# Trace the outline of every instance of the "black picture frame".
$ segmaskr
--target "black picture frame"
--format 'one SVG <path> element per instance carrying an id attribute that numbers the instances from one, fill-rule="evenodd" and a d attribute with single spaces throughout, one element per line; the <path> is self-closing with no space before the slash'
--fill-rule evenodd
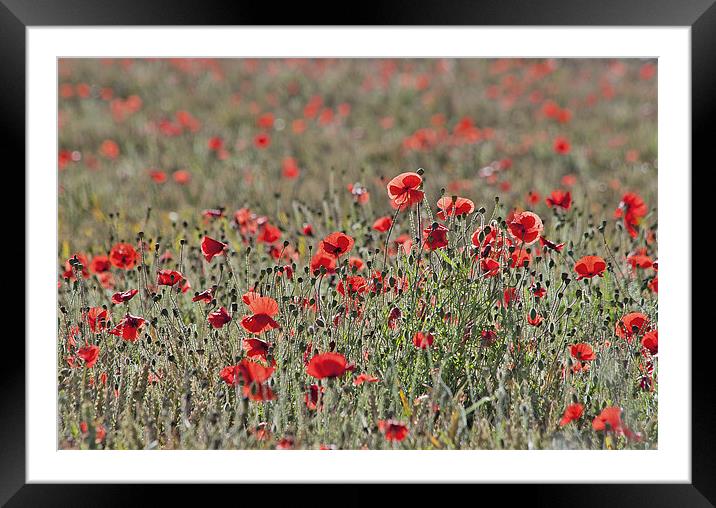
<path id="1" fill-rule="evenodd" d="M 24 165 L 24 152 L 16 149 L 24 145 L 25 127 L 25 29 L 32 26 L 176 25 L 457 25 L 638 26 L 691 26 L 692 118 L 692 165 L 702 162 L 709 169 L 716 158 L 716 144 L 712 139 L 716 119 L 716 0 L 563 0 L 417 1 L 362 2 L 353 9 L 336 9 L 334 4 L 319 2 L 284 4 L 237 2 L 174 0 L 0 0 L 0 103 L 3 152 L 19 155 L 16 169 Z M 716 425 L 710 355 L 700 354 L 700 346 L 711 340 L 710 333 L 691 337 L 690 320 L 685 316 L 684 336 L 667 340 L 692 341 L 692 484 L 529 485 L 524 488 L 500 486 L 480 486 L 482 499 L 487 488 L 497 499 L 508 497 L 511 504 L 530 506 L 596 506 L 703 507 L 716 505 Z M 25 430 L 25 348 L 15 347 L 12 361 L 4 361 L 0 381 L 0 502 L 12 506 L 125 506 L 149 504 L 151 495 L 161 497 L 167 505 L 169 496 L 186 496 L 186 485 L 138 486 L 120 485 L 56 485 L 25 484 L 25 440 L 18 438 Z M 371 502 L 356 484 L 340 490 L 342 499 Z M 381 504 L 404 498 L 403 489 L 381 498 Z M 218 488 L 212 486 L 212 496 L 236 492 L 236 486 Z M 689 172 L 691 168 L 668 168 L 675 171 Z M 330 21 L 323 14 L 337 13 Z M 254 495 L 263 496 L 266 490 L 260 489 Z M 26 190 L 33 183 L 25 181 Z"/>

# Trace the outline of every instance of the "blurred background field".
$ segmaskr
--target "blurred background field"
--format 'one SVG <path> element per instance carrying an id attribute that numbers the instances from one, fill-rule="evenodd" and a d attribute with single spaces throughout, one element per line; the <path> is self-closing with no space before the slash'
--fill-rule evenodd
<path id="1" fill-rule="evenodd" d="M 109 213 L 119 211 L 129 224 L 143 220 L 149 206 L 165 221 L 171 211 L 183 220 L 193 217 L 197 209 L 247 206 L 260 213 L 290 212 L 293 199 L 314 207 L 326 196 L 348 203 L 352 198 L 346 186 L 357 182 L 373 196 L 367 204 L 369 215 L 390 211 L 386 200 L 374 198 L 384 192 L 384 180 L 399 172 L 425 168 L 427 194 L 437 199 L 440 189 L 473 199 L 477 204 L 490 204 L 498 194 L 506 205 L 528 207 L 527 195 L 531 190 L 543 197 L 570 177 L 574 195 L 590 195 L 595 213 L 601 203 L 614 208 L 624 190 L 638 189 L 651 207 L 656 207 L 657 126 L 655 62 L 636 60 L 63 60 L 59 62 L 59 146 L 67 162 L 60 161 L 60 240 L 73 239 L 73 248 L 90 248 Z M 294 179 L 283 176 L 284 160 L 292 158 L 299 174 Z M 563 137 L 569 146 L 569 154 L 555 154 L 556 139 Z M 164 172 L 167 182 L 156 183 L 151 171 Z M 178 171 L 190 180 L 180 185 L 172 177 Z M 211 138 L 220 138 L 221 149 L 210 149 Z M 256 147 L 259 140 L 268 143 L 265 148 Z"/>

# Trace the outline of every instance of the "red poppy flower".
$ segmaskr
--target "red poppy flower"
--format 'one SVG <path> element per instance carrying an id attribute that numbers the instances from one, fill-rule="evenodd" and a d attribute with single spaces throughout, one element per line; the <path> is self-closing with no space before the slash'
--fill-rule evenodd
<path id="1" fill-rule="evenodd" d="M 485 258 L 480 261 L 480 268 L 482 272 L 485 277 L 493 277 L 499 275 L 500 263 L 492 258 Z"/>
<path id="2" fill-rule="evenodd" d="M 306 406 L 310 410 L 316 410 L 319 406 L 319 394 L 325 393 L 325 388 L 320 386 L 316 384 L 313 384 L 308 387 L 308 390 L 304 397 Z"/>
<path id="3" fill-rule="evenodd" d="M 546 296 L 547 292 L 546 288 L 542 286 L 538 286 L 533 284 L 530 288 L 530 290 L 533 294 L 534 296 L 538 298 L 542 298 Z"/>
<path id="4" fill-rule="evenodd" d="M 590 345 L 585 343 L 578 343 L 570 346 L 570 353 L 573 358 L 581 362 L 586 361 L 592 361 L 596 359 L 596 355 Z"/>
<path id="5" fill-rule="evenodd" d="M 546 198 L 546 203 L 550 208 L 554 207 L 558 207 L 567 210 L 571 207 L 572 201 L 572 197 L 570 192 L 559 189 L 557 190 L 553 190 L 549 197 Z"/>
<path id="6" fill-rule="evenodd" d="M 183 275 L 179 271 L 165 269 L 159 271 L 157 279 L 157 284 L 162 285 L 172 286 L 178 283 L 184 279 Z"/>
<path id="7" fill-rule="evenodd" d="M 414 335 L 412 340 L 415 347 L 419 349 L 427 349 L 432 346 L 434 341 L 434 337 L 432 333 L 420 332 L 416 332 Z"/>
<path id="8" fill-rule="evenodd" d="M 337 258 L 350 251 L 351 251 L 354 245 L 354 240 L 352 237 L 341 232 L 334 232 L 324 238 L 319 245 L 319 250 L 327 253 Z"/>
<path id="9" fill-rule="evenodd" d="M 343 296 L 345 296 L 346 288 L 347 287 L 349 295 L 361 294 L 368 290 L 368 281 L 364 277 L 360 276 L 346 276 L 344 285 L 344 280 L 340 280 L 336 288 L 336 291 Z"/>
<path id="10" fill-rule="evenodd" d="M 362 270 L 365 265 L 362 259 L 354 256 L 349 258 L 348 263 L 351 268 L 353 268 L 358 271 Z"/>
<path id="11" fill-rule="evenodd" d="M 648 212 L 648 208 L 642 198 L 638 194 L 631 192 L 624 194 L 618 207 L 615 211 L 615 218 L 623 218 L 626 229 L 633 239 L 639 234 L 636 228 L 640 223 L 642 218 L 646 216 Z"/>
<path id="12" fill-rule="evenodd" d="M 378 429 L 384 434 L 387 441 L 395 441 L 399 442 L 404 440 L 407 436 L 409 432 L 408 426 L 396 420 L 378 420 Z"/>
<path id="13" fill-rule="evenodd" d="M 188 184 L 191 180 L 191 173 L 186 170 L 176 170 L 172 175 L 172 177 L 177 184 L 184 185 Z"/>
<path id="14" fill-rule="evenodd" d="M 256 293 L 250 292 L 243 295 L 243 302 L 247 305 L 253 314 L 242 319 L 241 324 L 244 329 L 251 333 L 258 334 L 268 330 L 278 328 L 279 324 L 272 318 L 279 313 L 278 303 L 273 298 L 260 296 Z"/>
<path id="15" fill-rule="evenodd" d="M 110 252 L 109 258 L 113 266 L 122 269 L 129 270 L 135 267 L 139 260 L 139 255 L 132 245 L 127 243 L 118 243 L 113 246 Z"/>
<path id="16" fill-rule="evenodd" d="M 635 253 L 637 254 L 632 254 L 627 257 L 627 262 L 632 268 L 634 270 L 638 268 L 643 269 L 647 269 L 653 267 L 653 261 L 651 257 L 645 254 Z"/>
<path id="17" fill-rule="evenodd" d="M 362 373 L 356 377 L 353 382 L 353 386 L 358 386 L 364 383 L 376 383 L 380 381 L 380 379 L 374 376 L 364 373 Z"/>
<path id="18" fill-rule="evenodd" d="M 538 327 L 543 321 L 543 319 L 539 314 L 530 312 L 530 313 L 527 318 L 527 322 L 532 326 Z"/>
<path id="19" fill-rule="evenodd" d="M 119 155 L 120 151 L 118 144 L 112 140 L 104 140 L 100 146 L 100 153 L 105 157 L 112 160 L 116 159 Z"/>
<path id="20" fill-rule="evenodd" d="M 95 345 L 89 345 L 78 350 L 78 357 L 84 361 L 87 368 L 93 367 L 97 360 L 99 356 L 100 348 Z"/>
<path id="21" fill-rule="evenodd" d="M 139 336 L 139 331 L 145 322 L 144 318 L 132 315 L 128 313 L 117 325 L 114 329 L 107 333 L 121 337 L 125 340 L 132 342 L 136 341 Z"/>
<path id="22" fill-rule="evenodd" d="M 259 233 L 257 237 L 257 241 L 260 242 L 270 244 L 274 243 L 281 238 L 281 231 L 276 227 L 267 222 L 261 226 Z"/>
<path id="23" fill-rule="evenodd" d="M 457 216 L 466 215 L 473 212 L 475 208 L 474 203 L 470 200 L 466 198 L 454 196 L 453 197 L 443 196 L 437 203 L 437 207 L 439 210 L 437 213 L 437 217 L 441 220 L 445 221 L 448 216 Z"/>
<path id="24" fill-rule="evenodd" d="M 629 313 L 624 316 L 617 322 L 615 332 L 618 337 L 625 339 L 629 342 L 636 336 L 638 336 L 647 331 L 649 324 L 649 320 L 647 316 L 638 312 L 632 312 L 634 313 Z"/>
<path id="25" fill-rule="evenodd" d="M 540 202 L 540 194 L 534 191 L 529 191 L 527 196 L 526 201 L 530 206 L 533 206 Z"/>
<path id="26" fill-rule="evenodd" d="M 424 197 L 423 191 L 419 190 L 423 181 L 419 174 L 411 172 L 405 172 L 392 179 L 387 185 L 388 195 L 391 200 L 394 204 L 396 208 L 404 209 L 422 201 Z"/>
<path id="27" fill-rule="evenodd" d="M 223 368 L 220 372 L 220 376 L 225 383 L 236 387 L 241 381 L 243 397 L 256 401 L 263 401 L 275 399 L 275 395 L 271 389 L 266 383 L 273 373 L 275 367 L 269 366 L 264 366 L 256 362 L 246 359 L 244 359 L 236 365 Z"/>
<path id="28" fill-rule="evenodd" d="M 559 136 L 554 139 L 553 147 L 555 152 L 562 155 L 568 154 L 571 150 L 571 146 L 569 142 L 565 137 Z"/>
<path id="29" fill-rule="evenodd" d="M 250 358 L 255 357 L 261 357 L 265 360 L 268 353 L 269 343 L 255 338 L 251 338 L 249 339 L 244 339 L 242 343 L 242 347 L 246 352 L 246 356 Z"/>
<path id="30" fill-rule="evenodd" d="M 207 236 L 204 236 L 201 242 L 201 250 L 207 262 L 210 262 L 213 258 L 215 256 L 222 254 L 228 246 L 228 245 L 224 243 Z"/>
<path id="31" fill-rule="evenodd" d="M 342 354 L 333 352 L 328 352 L 313 356 L 310 360 L 307 367 L 307 374 L 318 379 L 340 377 L 348 371 L 352 371 L 355 367 L 347 362 L 347 359 Z"/>
<path id="32" fill-rule="evenodd" d="M 575 263 L 574 270 L 578 274 L 577 281 L 586 278 L 592 278 L 596 276 L 602 277 L 606 268 L 606 263 L 604 259 L 598 256 L 584 256 Z"/>
<path id="33" fill-rule="evenodd" d="M 167 174 L 163 171 L 157 170 L 150 170 L 149 173 L 151 179 L 156 183 L 161 183 L 159 184 L 166 182 L 167 178 Z"/>
<path id="34" fill-rule="evenodd" d="M 654 330 L 647 333 L 642 337 L 641 342 L 642 346 L 652 355 L 658 355 L 658 331 Z"/>
<path id="35" fill-rule="evenodd" d="M 254 144 L 257 148 L 261 149 L 265 149 L 266 148 L 270 145 L 271 141 L 271 139 L 269 135 L 264 133 L 259 133 L 261 134 L 256 135 L 254 139 Z"/>
<path id="36" fill-rule="evenodd" d="M 427 250 L 431 251 L 448 246 L 448 239 L 447 235 L 449 230 L 445 225 L 436 223 L 428 227 L 423 230 L 423 238 L 424 242 L 423 245 Z"/>
<path id="37" fill-rule="evenodd" d="M 623 432 L 623 424 L 621 418 L 622 409 L 619 407 L 607 407 L 602 410 L 600 414 L 594 418 L 592 424 L 594 431 L 611 431 L 619 433 Z"/>
<path id="38" fill-rule="evenodd" d="M 564 426 L 573 421 L 575 421 L 582 417 L 584 408 L 582 404 L 574 403 L 567 406 L 559 423 L 560 426 Z"/>
<path id="39" fill-rule="evenodd" d="M 283 159 L 282 168 L 282 174 L 284 178 L 293 179 L 297 178 L 300 172 L 296 160 L 292 157 L 287 157 Z"/>
<path id="40" fill-rule="evenodd" d="M 541 236 L 540 235 L 539 240 L 541 246 L 553 251 L 560 252 L 562 251 L 565 245 L 564 243 L 556 243 L 549 240 Z"/>
<path id="41" fill-rule="evenodd" d="M 223 148 L 224 142 L 222 138 L 218 136 L 214 136 L 209 139 L 207 145 L 210 151 L 219 151 Z"/>
<path id="42" fill-rule="evenodd" d="M 497 341 L 498 337 L 495 331 L 491 330 L 482 330 L 480 338 L 481 344 L 484 346 L 489 346 L 493 344 Z"/>
<path id="43" fill-rule="evenodd" d="M 108 256 L 100 255 L 93 258 L 90 264 L 89 268 L 91 272 L 97 274 L 106 272 L 110 270 L 111 264 Z"/>
<path id="44" fill-rule="evenodd" d="M 535 213 L 528 211 L 515 213 L 512 218 L 508 222 L 508 229 L 510 233 L 517 241 L 522 242 L 526 245 L 530 245 L 538 240 L 543 230 L 543 224 L 540 218 Z"/>
<path id="45" fill-rule="evenodd" d="M 130 300 L 138 293 L 138 289 L 131 289 L 124 292 L 118 292 L 112 295 L 111 301 L 115 304 L 120 305 L 119 304 L 128 302 Z"/>
<path id="46" fill-rule="evenodd" d="M 100 333 L 106 328 L 108 319 L 108 311 L 101 307 L 91 307 L 88 312 L 86 316 L 90 329 L 93 333 Z"/>
<path id="47" fill-rule="evenodd" d="M 193 302 L 197 302 L 201 301 L 208 304 L 212 302 L 214 297 L 213 294 L 214 288 L 210 288 L 201 292 L 195 293 L 195 295 L 192 299 Z"/>
<path id="48" fill-rule="evenodd" d="M 225 307 L 220 307 L 219 309 L 212 312 L 208 315 L 207 320 L 213 327 L 218 329 L 222 327 L 231 321 L 231 317 Z"/>
<path id="49" fill-rule="evenodd" d="M 389 216 L 385 216 L 378 219 L 373 223 L 372 228 L 377 231 L 382 232 L 386 232 L 391 228 L 392 224 L 392 218 Z"/>
<path id="50" fill-rule="evenodd" d="M 311 273 L 315 275 L 319 273 L 321 268 L 325 269 L 327 273 L 332 273 L 336 270 L 337 264 L 337 258 L 321 249 L 320 248 L 312 258 L 310 264 Z"/>

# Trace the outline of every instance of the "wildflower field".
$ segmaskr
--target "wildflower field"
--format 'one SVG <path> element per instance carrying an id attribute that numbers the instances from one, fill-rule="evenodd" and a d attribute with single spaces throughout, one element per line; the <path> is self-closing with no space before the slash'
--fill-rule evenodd
<path id="1" fill-rule="evenodd" d="M 57 313 L 58 448 L 73 449 L 656 449 L 658 441 L 657 80 L 654 60 L 364 59 L 266 60 L 211 59 L 79 60 L 59 60 L 58 308 Z"/>

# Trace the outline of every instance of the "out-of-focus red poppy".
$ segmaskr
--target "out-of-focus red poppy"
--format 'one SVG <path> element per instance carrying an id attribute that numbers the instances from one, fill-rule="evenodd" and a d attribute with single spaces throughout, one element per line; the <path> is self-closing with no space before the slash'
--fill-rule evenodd
<path id="1" fill-rule="evenodd" d="M 574 270 L 578 274 L 577 281 L 586 278 L 592 278 L 596 276 L 602 277 L 606 268 L 606 263 L 604 259 L 598 256 L 584 256 L 575 263 Z"/>
<path id="2" fill-rule="evenodd" d="M 431 251 L 448 246 L 448 229 L 445 225 L 434 223 L 433 225 L 429 226 L 423 230 L 423 247 L 428 250 Z"/>
<path id="3" fill-rule="evenodd" d="M 176 170 L 172 175 L 173 180 L 178 184 L 183 185 L 188 184 L 191 180 L 191 173 L 186 170 Z"/>
<path id="4" fill-rule="evenodd" d="M 583 414 L 584 408 L 583 404 L 574 403 L 567 406 L 559 423 L 560 426 L 564 426 L 573 421 L 575 421 L 581 418 Z"/>
<path id="5" fill-rule="evenodd" d="M 211 262 L 214 257 L 223 253 L 228 247 L 228 245 L 224 243 L 214 239 L 208 236 L 204 236 L 201 242 L 201 250 L 207 262 Z"/>
<path id="6" fill-rule="evenodd" d="M 592 424 L 594 431 L 612 431 L 618 433 L 623 432 L 623 424 L 621 418 L 622 409 L 619 407 L 607 407 L 602 410 L 600 414 L 594 418 Z"/>
<path id="7" fill-rule="evenodd" d="M 515 213 L 508 222 L 508 229 L 510 233 L 517 241 L 526 245 L 530 245 L 538 240 L 544 228 L 543 224 L 539 216 L 532 212 L 528 211 Z"/>
<path id="8" fill-rule="evenodd" d="M 565 191 L 561 189 L 557 189 L 552 191 L 549 197 L 545 200 L 548 207 L 556 207 L 568 210 L 570 209 L 572 202 L 572 197 L 570 191 Z"/>
<path id="9" fill-rule="evenodd" d="M 444 221 L 448 216 L 457 216 L 466 215 L 473 212 L 475 208 L 474 202 L 466 198 L 454 196 L 450 197 L 446 195 L 438 200 L 437 205 L 438 210 L 437 215 L 439 219 Z"/>
<path id="10" fill-rule="evenodd" d="M 378 428 L 384 435 L 386 440 L 399 442 L 404 440 L 407 436 L 409 432 L 408 426 L 396 420 L 378 420 Z"/>
<path id="11" fill-rule="evenodd" d="M 318 379 L 342 377 L 346 372 L 354 370 L 355 366 L 348 363 L 347 359 L 342 354 L 333 352 L 328 352 L 313 356 L 308 363 L 307 370 L 307 374 Z"/>
<path id="12" fill-rule="evenodd" d="M 99 357 L 100 349 L 97 345 L 89 345 L 88 346 L 78 349 L 78 357 L 84 361 L 87 368 L 93 367 Z"/>
<path id="13" fill-rule="evenodd" d="M 88 268 L 88 258 L 82 253 L 76 253 L 65 262 L 63 276 L 65 279 L 76 280 L 75 272 L 77 269 L 83 278 L 88 278 L 90 274 Z M 81 265 L 81 270 L 78 265 Z"/>
<path id="14" fill-rule="evenodd" d="M 167 178 L 167 176 L 165 172 L 160 170 L 150 170 L 149 173 L 151 179 L 156 183 L 157 183 L 161 184 L 166 182 Z"/>
<path id="15" fill-rule="evenodd" d="M 113 160 L 119 156 L 120 152 L 119 145 L 115 141 L 107 139 L 102 142 L 100 146 L 100 153 L 108 159 Z"/>
<path id="16" fill-rule="evenodd" d="M 589 344 L 583 343 L 579 343 L 570 346 L 570 353 L 573 358 L 581 362 L 596 360 L 596 356 L 592 348 Z"/>
<path id="17" fill-rule="evenodd" d="M 559 154 L 564 155 L 568 154 L 571 150 L 571 146 L 569 140 L 563 136 L 559 136 L 554 139 L 553 146 L 554 151 Z"/>
<path id="18" fill-rule="evenodd" d="M 260 133 L 254 137 L 254 144 L 257 148 L 261 149 L 265 149 L 269 147 L 271 143 L 271 139 L 269 135 L 265 133 Z"/>
<path id="19" fill-rule="evenodd" d="M 319 244 L 319 250 L 324 252 L 337 258 L 352 250 L 354 244 L 354 240 L 352 237 L 341 232 L 334 232 L 325 237 Z"/>
<path id="20" fill-rule="evenodd" d="M 144 318 L 127 313 L 123 319 L 119 322 L 115 328 L 108 332 L 109 333 L 120 337 L 127 341 L 132 342 L 136 341 L 139 336 L 139 331 L 145 322 Z"/>
<path id="21" fill-rule="evenodd" d="M 111 248 L 109 257 L 112 264 L 114 266 L 121 269 L 129 270 L 135 267 L 139 260 L 139 255 L 132 245 L 127 243 L 117 243 Z"/>
<path id="22" fill-rule="evenodd" d="M 163 285 L 172 286 L 179 283 L 184 280 L 184 276 L 179 272 L 174 270 L 165 269 L 158 272 L 157 281 L 157 285 Z"/>
<path id="23" fill-rule="evenodd" d="M 387 185 L 388 195 L 391 200 L 395 205 L 396 208 L 403 209 L 407 208 L 422 201 L 424 197 L 424 193 L 420 189 L 423 181 L 421 176 L 416 173 L 410 172 L 404 172 L 392 179 Z"/>
<path id="24" fill-rule="evenodd" d="M 298 177 L 300 172 L 297 162 L 293 157 L 287 157 L 283 159 L 282 166 L 282 174 L 284 178 L 290 179 L 294 179 Z"/>
<path id="25" fill-rule="evenodd" d="M 232 318 L 225 307 L 220 307 L 219 309 L 212 312 L 208 315 L 207 320 L 213 327 L 218 329 L 230 322 Z"/>
<path id="26" fill-rule="evenodd" d="M 529 191 L 527 196 L 526 201 L 528 205 L 533 206 L 540 202 L 540 194 L 535 191 Z"/>
<path id="27" fill-rule="evenodd" d="M 257 241 L 262 243 L 273 244 L 281 238 L 281 232 L 278 228 L 267 222 L 260 226 L 259 233 L 257 237 Z"/>
<path id="28" fill-rule="evenodd" d="M 279 313 L 278 303 L 273 298 L 261 296 L 253 292 L 248 292 L 242 296 L 244 302 L 252 312 L 252 315 L 244 317 L 241 322 L 242 327 L 250 333 L 259 334 L 272 329 L 278 328 L 279 324 L 272 318 Z"/>
<path id="29" fill-rule="evenodd" d="M 93 273 L 97 274 L 109 271 L 111 267 L 111 264 L 108 256 L 100 255 L 94 257 L 90 263 L 89 270 Z"/>
<path id="30" fill-rule="evenodd" d="M 377 231 L 384 232 L 388 231 L 391 227 L 393 222 L 391 216 L 384 216 L 379 218 L 373 223 L 372 228 Z"/>
<path id="31" fill-rule="evenodd" d="M 124 292 L 118 292 L 113 294 L 111 299 L 112 303 L 119 305 L 120 304 L 125 303 L 132 299 L 139 291 L 136 289 L 131 289 Z"/>
<path id="32" fill-rule="evenodd" d="M 616 324 L 615 332 L 618 337 L 625 339 L 630 343 L 634 338 L 639 336 L 648 330 L 649 326 L 649 320 L 647 316 L 642 313 L 636 312 L 625 314 Z"/>
<path id="33" fill-rule="evenodd" d="M 414 334 L 412 341 L 414 346 L 419 349 L 427 349 L 433 346 L 434 340 L 434 336 L 432 333 L 419 331 Z"/>
<path id="34" fill-rule="evenodd" d="M 374 376 L 370 375 L 366 373 L 360 373 L 353 381 L 353 385 L 358 386 L 364 383 L 376 383 L 380 381 L 380 379 Z"/>

